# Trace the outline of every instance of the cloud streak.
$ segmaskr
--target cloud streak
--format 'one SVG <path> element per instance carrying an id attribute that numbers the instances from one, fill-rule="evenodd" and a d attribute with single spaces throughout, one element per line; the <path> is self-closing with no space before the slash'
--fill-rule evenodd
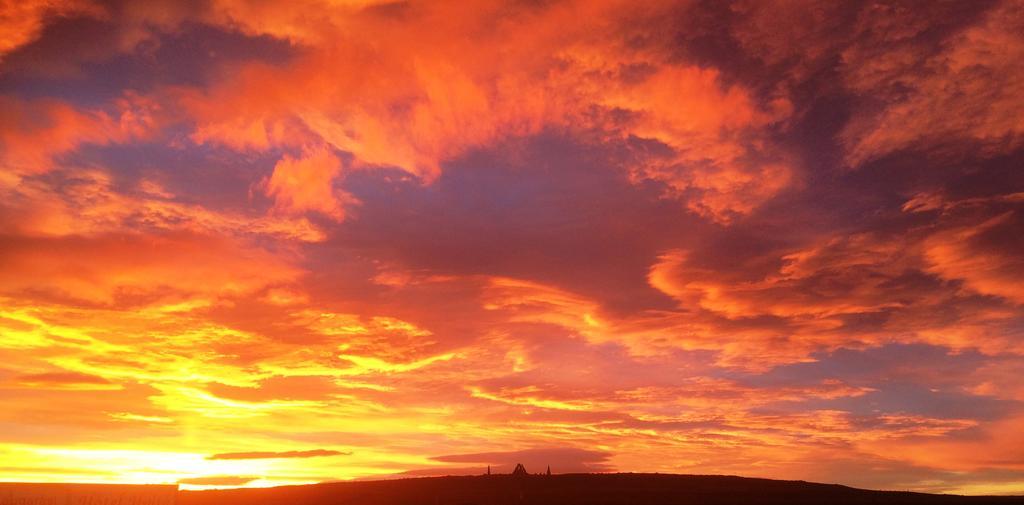
<path id="1" fill-rule="evenodd" d="M 240 452 L 228 453 L 222 453 L 210 455 L 205 459 L 214 460 L 236 460 L 259 459 L 298 458 L 325 457 L 330 456 L 348 455 L 352 453 L 332 450 L 320 449 L 312 450 L 290 451 L 271 452 L 267 451 Z"/>

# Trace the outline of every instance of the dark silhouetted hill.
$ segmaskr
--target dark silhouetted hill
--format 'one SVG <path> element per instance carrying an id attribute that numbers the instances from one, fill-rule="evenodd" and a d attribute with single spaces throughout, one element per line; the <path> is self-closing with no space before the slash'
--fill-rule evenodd
<path id="1" fill-rule="evenodd" d="M 240 489 L 179 492 L 178 505 L 469 505 L 548 505 L 628 505 L 687 504 L 701 505 L 812 504 L 835 505 L 858 504 L 1024 504 L 1024 497 L 998 497 L 964 496 L 865 490 L 838 485 L 723 476 L 670 475 L 664 474 L 567 474 L 548 476 L 535 475 L 523 476 L 502 475 L 422 478 L 380 481 L 345 482 L 257 489 Z"/>

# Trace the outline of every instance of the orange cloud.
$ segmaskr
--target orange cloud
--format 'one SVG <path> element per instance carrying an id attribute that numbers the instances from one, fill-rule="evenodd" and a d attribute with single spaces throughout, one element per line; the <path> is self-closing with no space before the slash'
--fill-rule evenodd
<path id="1" fill-rule="evenodd" d="M 114 114 L 101 110 L 83 110 L 64 102 L 53 100 L 25 100 L 7 95 L 0 95 L 0 106 L 5 112 L 0 118 L 0 167 L 10 174 L 36 174 L 49 171 L 54 167 L 54 158 L 67 153 L 85 144 L 105 144 L 122 141 L 143 135 L 153 126 L 152 108 L 156 106 L 146 100 L 132 97 L 119 101 Z"/>
<path id="2" fill-rule="evenodd" d="M 1003 297 L 1018 304 L 1024 304 L 1024 265 L 1021 258 L 1021 250 L 1013 247 L 1013 243 L 1002 239 L 1017 234 L 1022 220 L 1015 212 L 1008 212 L 971 226 L 941 231 L 929 237 L 924 243 L 925 255 L 929 264 L 929 270 L 945 278 L 961 280 L 967 288 L 983 294 Z M 998 247 L 1003 244 L 1010 248 Z"/>
<path id="3" fill-rule="evenodd" d="M 898 276 L 905 267 L 896 261 L 903 250 L 899 245 L 882 243 L 869 236 L 855 236 L 839 239 L 832 239 L 815 247 L 783 256 L 783 267 L 762 279 L 746 280 L 739 277 L 731 279 L 724 272 L 691 267 L 684 251 L 674 251 L 664 254 L 650 270 L 649 279 L 652 286 L 690 306 L 695 306 L 731 318 L 743 318 L 766 314 L 782 317 L 808 317 L 824 320 L 841 314 L 873 312 L 903 306 L 897 297 L 885 296 L 885 280 Z M 873 274 L 867 280 L 863 276 L 868 270 Z M 824 323 L 822 330 L 831 325 Z"/>
<path id="4" fill-rule="evenodd" d="M 0 61 L 7 54 L 26 44 L 34 41 L 39 37 L 47 21 L 55 17 L 87 14 L 96 16 L 103 12 L 101 8 L 90 0 L 65 0 L 61 1 L 47 0 L 27 0 L 15 2 L 6 2 L 0 5 L 0 49 Z"/>
<path id="5" fill-rule="evenodd" d="M 694 212 L 726 223 L 735 216 L 747 214 L 791 184 L 792 169 L 778 154 L 750 148 L 744 137 L 759 137 L 759 129 L 786 118 L 790 106 L 783 100 L 778 100 L 765 109 L 756 103 L 749 91 L 737 86 L 725 87 L 717 70 L 695 67 L 664 66 L 638 84 L 625 86 L 597 98 L 598 102 L 612 109 L 636 112 L 640 118 L 623 133 L 664 142 L 675 150 L 675 156 L 668 162 L 657 162 L 637 167 L 632 175 L 639 179 L 648 178 L 665 182 L 675 196 L 680 196 Z"/>
<path id="6" fill-rule="evenodd" d="M 145 236 L 108 235 L 91 238 L 35 238 L 7 239 L 0 257 L 5 267 L 0 275 L 0 292 L 8 295 L 23 296 L 36 293 L 106 304 L 122 301 L 159 299 L 168 294 L 174 297 L 240 295 L 255 292 L 268 285 L 292 281 L 297 278 L 301 270 L 264 250 L 246 247 L 222 238 L 181 233 Z"/>
<path id="7" fill-rule="evenodd" d="M 8 188 L 0 189 L 6 200 L 0 207 L 0 219 L 11 232 L 36 237 L 94 236 L 125 231 L 187 232 L 200 234 L 227 235 L 242 237 L 273 237 L 287 241 L 318 242 L 325 239 L 324 231 L 303 217 L 253 216 L 241 211 L 215 211 L 198 204 L 182 202 L 152 181 L 141 180 L 137 194 L 116 189 L 114 179 L 108 171 L 79 169 L 60 172 L 58 181 L 20 180 Z"/>
<path id="8" fill-rule="evenodd" d="M 314 450 L 272 452 L 261 451 L 230 453 L 222 453 L 211 455 L 206 459 L 216 460 L 259 459 L 296 458 L 322 457 L 327 456 L 349 455 L 350 453 L 332 450 L 318 449 Z"/>
<path id="9" fill-rule="evenodd" d="M 49 389 L 90 390 L 119 389 L 121 387 L 101 377 L 75 372 L 44 372 L 22 375 L 15 378 L 15 383 L 19 385 L 32 388 Z"/>
<path id="10" fill-rule="evenodd" d="M 842 54 L 849 67 L 847 82 L 850 87 L 862 93 L 877 93 L 883 104 L 879 111 L 860 113 L 845 129 L 843 136 L 848 145 L 847 161 L 853 167 L 900 149 L 947 144 L 953 139 L 970 142 L 989 155 L 1009 152 L 1021 145 L 1024 124 L 1020 119 L 1024 111 L 1018 98 L 1024 91 L 1024 72 L 1017 63 L 1024 55 L 1024 41 L 1018 35 L 1023 28 L 1024 4 L 1018 0 L 1005 0 L 985 14 L 979 22 L 943 42 L 941 50 L 933 54 L 924 53 L 931 47 L 909 45 L 894 51 L 876 54 L 873 47 L 853 46 Z M 891 43 L 909 44 L 930 27 L 923 17 L 913 20 L 916 14 L 908 10 L 874 19 L 895 25 L 885 27 Z M 887 90 L 899 88 L 896 94 Z"/>
<path id="11" fill-rule="evenodd" d="M 181 484 L 203 486 L 240 486 L 251 482 L 258 479 L 258 477 L 228 476 L 207 476 L 205 477 L 198 477 L 179 479 L 177 483 Z"/>
<path id="12" fill-rule="evenodd" d="M 1021 130 L 1019 101 L 1021 73 L 1015 64 L 1024 48 L 1019 36 L 1022 4 L 1019 0 L 1002 0 L 986 9 L 976 5 L 931 3 L 913 8 L 904 5 L 868 4 L 847 8 L 833 2 L 814 0 L 792 0 L 769 5 L 759 2 L 739 2 L 731 9 L 738 17 L 729 32 L 747 53 L 783 71 L 777 91 L 787 93 L 822 72 L 833 73 L 854 101 L 851 120 L 843 126 L 840 136 L 844 143 L 846 165 L 853 168 L 907 148 L 943 157 L 961 156 L 976 148 L 987 156 L 1010 152 L 1020 146 Z"/>
<path id="13" fill-rule="evenodd" d="M 508 16 L 492 33 L 469 44 L 440 33 L 467 33 L 503 8 L 493 4 L 456 12 L 441 4 L 416 4 L 401 21 L 402 29 L 384 41 L 370 35 L 394 26 L 400 21 L 370 9 L 337 8 L 315 23 L 305 20 L 279 29 L 264 26 L 265 33 L 303 41 L 301 57 L 282 68 L 252 63 L 206 92 L 184 92 L 180 99 L 196 122 L 195 142 L 217 143 L 244 151 L 322 143 L 353 154 L 358 165 L 399 167 L 428 181 L 438 176 L 442 163 L 474 149 L 511 137 L 530 135 L 546 130 L 581 130 L 600 139 L 642 138 L 666 144 L 676 156 L 624 167 L 638 181 L 653 179 L 667 184 L 666 196 L 683 199 L 691 210 L 723 222 L 747 213 L 792 184 L 792 169 L 782 153 L 762 142 L 766 128 L 787 118 L 790 106 L 780 98 L 763 108 L 742 86 L 725 84 L 716 70 L 669 62 L 659 49 L 631 49 L 619 37 L 629 37 L 628 25 L 619 19 L 658 17 L 660 8 L 638 11 L 619 1 L 575 3 Z M 590 28 L 612 22 L 614 32 L 606 39 L 595 38 Z M 339 12 L 345 17 L 345 29 L 328 38 L 317 34 L 337 29 Z M 305 182 L 318 192 L 328 191 L 322 178 Z M 500 62 L 487 56 L 497 52 L 506 55 Z"/>
<path id="14" fill-rule="evenodd" d="M 598 304 L 591 300 L 557 288 L 528 281 L 506 278 L 492 278 L 485 288 L 483 300 L 484 308 L 491 310 L 503 310 L 508 312 L 512 321 L 555 323 L 568 328 L 579 329 L 585 332 L 601 327 Z"/>
<path id="15" fill-rule="evenodd" d="M 659 319 L 668 327 L 683 328 L 691 341 L 699 347 L 723 350 L 723 363 L 743 366 L 798 361 L 819 350 L 879 345 L 888 341 L 927 342 L 959 349 L 980 348 L 997 354 L 1012 344 L 998 328 L 1012 321 L 1014 310 L 1001 307 L 979 309 L 951 320 L 943 315 L 963 300 L 956 289 L 940 286 L 938 281 L 924 281 L 917 272 L 928 271 L 949 279 L 963 279 L 966 286 L 987 294 L 996 294 L 1017 302 L 1011 271 L 1015 271 L 1010 252 L 998 252 L 978 244 L 972 246 L 971 238 L 986 231 L 987 227 L 963 229 L 954 228 L 928 236 L 915 235 L 894 239 L 865 234 L 826 239 L 812 246 L 780 255 L 777 267 L 752 276 L 749 268 L 723 270 L 703 267 L 687 251 L 677 250 L 664 253 L 648 272 L 649 285 L 676 299 L 680 308 L 694 315 Z M 858 318 L 878 318 L 879 324 L 866 328 L 850 327 Z M 996 236 L 1006 234 L 999 217 L 988 224 Z M 747 361 L 752 355 L 747 350 L 759 347 L 758 360 Z M 735 338 L 743 334 L 742 344 Z"/>
<path id="16" fill-rule="evenodd" d="M 275 209 L 287 213 L 301 213 L 307 211 L 316 211 L 340 221 L 344 216 L 342 204 L 346 199 L 351 200 L 333 189 L 334 180 L 340 175 L 342 167 L 341 162 L 335 155 L 324 149 L 306 153 L 302 158 L 293 158 L 287 155 L 275 165 L 273 174 L 261 183 L 268 195 L 275 198 Z"/>

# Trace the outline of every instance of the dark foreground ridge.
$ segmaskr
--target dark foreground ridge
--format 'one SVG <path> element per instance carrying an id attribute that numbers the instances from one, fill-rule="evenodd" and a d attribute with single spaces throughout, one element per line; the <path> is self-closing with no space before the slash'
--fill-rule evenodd
<path id="1" fill-rule="evenodd" d="M 907 492 L 871 491 L 837 485 L 724 476 L 624 474 L 570 474 L 546 476 L 536 475 L 521 476 L 503 475 L 421 478 L 380 481 L 347 482 L 257 489 L 240 489 L 179 492 L 178 505 L 420 505 L 526 505 L 584 505 L 730 504 L 745 505 L 768 504 L 824 504 L 833 505 L 858 504 L 1024 504 L 1024 496 L 1004 497 L 939 495 Z"/>

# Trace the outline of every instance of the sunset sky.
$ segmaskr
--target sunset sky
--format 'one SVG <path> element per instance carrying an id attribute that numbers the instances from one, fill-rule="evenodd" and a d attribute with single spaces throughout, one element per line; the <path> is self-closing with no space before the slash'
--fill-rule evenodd
<path id="1" fill-rule="evenodd" d="M 0 0 L 0 481 L 180 483 L 186 488 L 295 484 L 347 479 L 508 471 L 519 461 L 530 470 L 726 474 L 842 483 L 859 487 L 969 493 L 1024 493 L 1024 0 L 942 2 L 511 0 L 507 1 L 241 0 L 180 1 Z"/>

